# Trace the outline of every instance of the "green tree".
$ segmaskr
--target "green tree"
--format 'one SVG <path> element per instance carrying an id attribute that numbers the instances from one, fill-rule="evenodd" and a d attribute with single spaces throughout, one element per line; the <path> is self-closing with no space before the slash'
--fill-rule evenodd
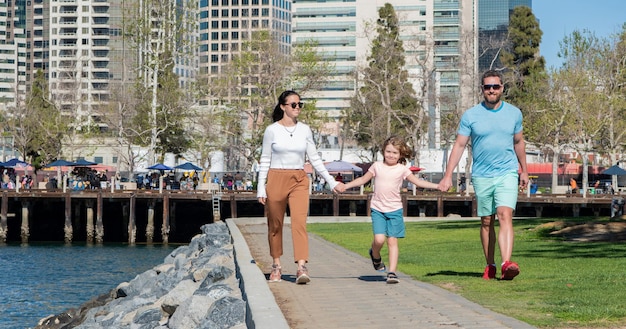
<path id="1" fill-rule="evenodd" d="M 530 99 L 535 97 L 528 92 L 534 87 L 525 87 L 526 81 L 531 75 L 535 74 L 542 75 L 545 71 L 545 59 L 539 55 L 539 47 L 543 33 L 536 18 L 529 7 L 523 6 L 517 6 L 511 15 L 508 29 L 509 35 L 510 49 L 502 52 L 501 56 L 501 60 L 505 67 L 506 97 L 513 103 L 521 107 Z"/>
<path id="2" fill-rule="evenodd" d="M 58 109 L 49 99 L 48 85 L 43 72 L 39 69 L 35 75 L 30 91 L 26 97 L 25 102 L 17 102 L 17 106 L 7 116 L 5 131 L 14 137 L 15 147 L 27 162 L 31 163 L 37 168 L 56 159 L 61 158 L 62 144 L 68 130 L 68 125 Z"/>
<path id="3" fill-rule="evenodd" d="M 569 145 L 581 154 L 583 165 L 583 177 L 582 184 L 583 192 L 588 186 L 588 161 L 590 153 L 601 151 L 601 145 L 599 141 L 610 120 L 604 111 L 598 111 L 598 107 L 607 104 L 608 99 L 604 84 L 605 77 L 603 73 L 607 71 L 601 69 L 606 66 L 605 60 L 599 52 L 604 46 L 604 41 L 597 38 L 593 32 L 576 30 L 566 37 L 561 44 L 561 50 L 565 60 L 564 64 L 561 70 L 566 72 L 567 76 L 566 84 L 567 88 L 564 93 L 566 105 L 574 110 L 568 121 L 568 137 Z"/>
<path id="4" fill-rule="evenodd" d="M 134 18 L 130 23 L 127 33 L 133 46 L 138 52 L 136 94 L 135 92 L 137 114 L 133 121 L 135 134 L 133 141 L 142 146 L 146 146 L 149 153 L 146 160 L 150 163 L 154 163 L 163 158 L 165 152 L 181 153 L 190 145 L 184 136 L 183 120 L 186 116 L 185 110 L 190 108 L 189 95 L 180 90 L 177 78 L 172 72 L 176 62 L 183 62 L 193 59 L 195 44 L 190 37 L 193 15 L 190 15 L 195 9 L 191 2 L 177 2 L 153 0 L 141 0 L 132 9 Z"/>
<path id="5" fill-rule="evenodd" d="M 606 97 L 600 107 L 608 119 L 608 123 L 605 130 L 603 130 L 601 143 L 603 152 L 607 154 L 611 165 L 615 164 L 618 161 L 622 160 L 621 156 L 626 152 L 626 24 L 624 24 L 621 31 L 604 43 L 598 53 L 599 58 L 598 79 L 602 90 Z M 614 182 L 615 187 L 618 182 Z"/>
<path id="6" fill-rule="evenodd" d="M 237 169 L 244 164 L 253 164 L 260 155 L 263 133 L 272 120 L 271 115 L 280 93 L 287 89 L 295 89 L 302 97 L 305 104 L 302 114 L 303 121 L 313 111 L 315 102 L 307 101 L 306 96 L 309 91 L 319 87 L 330 74 L 331 66 L 322 59 L 315 49 L 315 43 L 307 42 L 296 45 L 291 53 L 286 53 L 283 45 L 266 30 L 252 32 L 250 40 L 242 44 L 240 53 L 235 54 L 220 76 L 212 77 L 208 93 L 213 105 L 222 107 L 225 112 L 221 114 L 223 149 L 230 163 L 226 164 L 230 170 Z M 314 131 L 320 129 L 314 125 L 325 122 L 317 119 L 312 122 L 305 121 Z"/>
<path id="7" fill-rule="evenodd" d="M 358 144 L 370 152 L 372 161 L 376 159 L 378 152 L 383 141 L 391 135 L 398 135 L 409 140 L 419 138 L 425 125 L 424 110 L 418 104 L 415 91 L 408 79 L 408 72 L 404 69 L 405 57 L 403 43 L 399 36 L 398 18 L 392 5 L 387 3 L 379 9 L 379 18 L 376 23 L 376 36 L 372 43 L 371 53 L 368 57 L 369 66 L 359 72 L 360 88 L 352 99 L 350 108 L 343 115 L 349 119 L 349 126 Z"/>

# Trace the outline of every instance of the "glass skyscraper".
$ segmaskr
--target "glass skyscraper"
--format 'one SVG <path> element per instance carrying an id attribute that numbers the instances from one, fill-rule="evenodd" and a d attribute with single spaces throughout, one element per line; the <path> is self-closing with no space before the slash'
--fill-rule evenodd
<path id="1" fill-rule="evenodd" d="M 502 67 L 499 57 L 502 47 L 506 47 L 506 43 L 510 16 L 514 8 L 520 6 L 526 6 L 532 8 L 532 0 L 478 0 L 478 16 L 479 38 L 478 42 L 479 66 L 479 73 L 489 69 L 498 69 Z"/>

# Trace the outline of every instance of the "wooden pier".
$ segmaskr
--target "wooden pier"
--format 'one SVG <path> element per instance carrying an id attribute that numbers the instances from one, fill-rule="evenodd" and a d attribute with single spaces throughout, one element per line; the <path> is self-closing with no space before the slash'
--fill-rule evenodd
<path id="1" fill-rule="evenodd" d="M 70 243 L 77 241 L 100 244 L 105 242 L 152 243 L 186 242 L 198 232 L 200 225 L 231 217 L 264 217 L 264 207 L 257 202 L 256 191 L 225 191 L 214 193 L 207 191 L 151 190 L 96 190 L 79 191 L 15 190 L 2 190 L 0 205 L 0 243 L 15 241 L 26 243 L 32 239 L 36 241 L 64 241 Z M 610 216 L 614 195 L 590 195 L 584 198 L 580 195 L 531 195 L 519 194 L 516 216 L 557 217 L 574 216 Z M 476 203 L 473 195 L 468 196 L 441 192 L 409 193 L 402 193 L 405 216 L 445 217 L 454 214 L 464 217 L 476 216 Z M 370 216 L 369 205 L 371 194 L 346 193 L 342 194 L 316 193 L 311 195 L 310 216 Z"/>

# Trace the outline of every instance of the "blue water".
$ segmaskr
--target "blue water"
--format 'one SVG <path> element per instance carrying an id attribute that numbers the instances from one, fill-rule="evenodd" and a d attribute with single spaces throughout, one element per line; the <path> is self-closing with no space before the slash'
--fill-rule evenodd
<path id="1" fill-rule="evenodd" d="M 132 246 L 117 244 L 107 244 L 99 246 L 52 244 L 31 244 L 25 245 L 10 245 L 0 246 L 0 328 L 21 329 L 34 327 L 41 318 L 60 313 L 70 308 L 75 308 L 92 298 L 108 292 L 122 282 L 130 281 L 137 275 L 163 262 L 164 258 L 174 250 L 176 246 L 155 245 L 151 246 L 142 245 Z"/>

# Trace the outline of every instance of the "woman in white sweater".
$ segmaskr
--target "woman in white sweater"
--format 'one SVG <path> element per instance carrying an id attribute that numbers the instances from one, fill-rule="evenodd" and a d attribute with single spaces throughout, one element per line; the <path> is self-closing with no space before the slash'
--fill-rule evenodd
<path id="1" fill-rule="evenodd" d="M 281 282 L 282 269 L 280 259 L 283 253 L 283 238 L 282 234 L 284 218 L 287 205 L 289 205 L 291 220 L 291 226 L 295 261 L 298 265 L 296 276 L 296 284 L 306 284 L 310 279 L 306 265 L 309 253 L 306 225 L 309 203 L 309 179 L 304 170 L 305 157 L 307 157 L 315 170 L 329 183 L 331 189 L 335 188 L 339 183 L 329 174 L 317 152 L 309 126 L 297 120 L 303 106 L 299 94 L 290 90 L 281 94 L 272 115 L 273 123 L 267 127 L 264 133 L 259 173 L 257 192 L 258 201 L 267 207 L 268 235 L 270 254 L 273 259 L 272 271 L 269 278 L 270 282 Z"/>

